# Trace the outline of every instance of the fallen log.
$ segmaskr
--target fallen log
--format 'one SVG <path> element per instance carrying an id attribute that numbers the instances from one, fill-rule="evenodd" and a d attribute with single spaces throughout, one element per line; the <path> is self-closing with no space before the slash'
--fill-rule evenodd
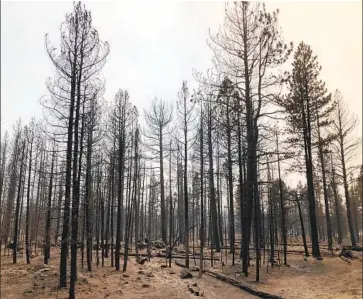
<path id="1" fill-rule="evenodd" d="M 161 253 L 157 253 L 155 254 L 151 254 L 150 257 L 167 258 L 169 258 L 169 256 L 165 254 Z M 146 253 L 140 253 L 137 255 L 134 253 L 129 253 L 128 256 L 134 256 L 147 257 L 150 256 Z M 179 255 L 172 255 L 172 258 L 179 259 L 185 259 L 186 257 L 187 256 Z M 190 259 L 200 259 L 200 257 L 198 256 L 189 256 Z M 203 257 L 203 260 L 209 261 L 212 260 L 210 257 Z M 220 259 L 215 257 L 214 256 L 213 261 L 220 261 Z M 124 255 L 123 251 L 121 254 L 122 255 Z"/>
<path id="2" fill-rule="evenodd" d="M 287 244 L 288 247 L 304 247 L 304 245 L 302 244 Z M 223 250 L 229 250 L 232 248 L 229 246 L 221 246 L 220 249 Z M 324 249 L 328 249 L 328 245 L 323 244 L 319 244 L 319 247 Z M 236 251 L 241 249 L 241 247 L 237 245 L 234 248 Z M 363 248 L 358 246 L 357 245 L 358 249 L 357 251 L 362 251 L 363 249 Z M 271 245 L 268 243 L 266 243 L 265 246 L 267 248 Z M 276 246 L 283 246 L 283 244 L 273 244 Z M 310 248 L 313 246 L 310 244 L 308 244 L 307 247 Z M 205 247 L 210 249 L 211 247 L 212 246 L 208 245 Z M 251 250 L 255 250 L 256 249 L 252 247 L 248 248 Z M 362 248 L 362 250 L 360 249 L 358 248 Z"/>
<path id="3" fill-rule="evenodd" d="M 243 284 L 240 282 L 233 279 L 216 273 L 208 270 L 204 270 L 203 272 L 208 275 L 215 278 L 228 283 L 241 289 L 253 295 L 257 296 L 261 298 L 270 299 L 282 299 L 282 297 L 264 292 L 260 291 L 258 291 L 248 286 Z"/>
<path id="4" fill-rule="evenodd" d="M 362 252 L 363 251 L 363 247 L 359 246 L 355 246 L 347 245 L 349 246 L 344 246 L 343 248 L 343 252 L 345 250 L 347 250 Z"/>

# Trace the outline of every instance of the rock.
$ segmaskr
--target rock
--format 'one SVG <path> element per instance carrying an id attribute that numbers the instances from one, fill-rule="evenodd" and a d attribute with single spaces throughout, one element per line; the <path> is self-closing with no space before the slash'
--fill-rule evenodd
<path id="1" fill-rule="evenodd" d="M 193 272 L 198 272 L 199 270 L 200 269 L 196 266 L 190 266 L 189 270 Z"/>
<path id="2" fill-rule="evenodd" d="M 161 240 L 157 240 L 155 241 L 151 241 L 151 245 L 157 249 L 161 249 L 165 248 L 165 243 Z"/>
<path id="3" fill-rule="evenodd" d="M 150 286 L 151 285 L 147 283 L 143 283 L 142 286 L 144 288 L 149 288 Z"/>
<path id="4" fill-rule="evenodd" d="M 42 269 L 38 270 L 34 273 L 34 277 L 36 278 L 40 277 L 42 280 L 43 278 L 49 276 L 45 273 L 50 271 L 50 269 L 48 268 L 40 268 Z"/>
<path id="5" fill-rule="evenodd" d="M 150 271 L 147 275 L 147 277 L 154 277 L 154 274 L 151 272 Z"/>
<path id="6" fill-rule="evenodd" d="M 136 280 L 141 281 L 141 277 L 137 277 Z"/>
<path id="7" fill-rule="evenodd" d="M 49 271 L 49 266 L 45 264 L 37 264 L 39 265 L 35 265 L 33 268 L 33 272 L 37 272 L 44 269 L 48 269 L 43 271 Z"/>
<path id="8" fill-rule="evenodd" d="M 128 284 L 130 282 L 126 281 L 125 280 L 124 284 Z"/>
<path id="9" fill-rule="evenodd" d="M 45 274 L 43 273 L 51 271 L 47 268 L 45 268 L 40 270 L 36 272 L 34 273 L 36 274 Z"/>
<path id="10" fill-rule="evenodd" d="M 33 293 L 35 291 L 31 290 L 26 290 L 25 289 L 24 294 L 29 293 Z"/>
<path id="11" fill-rule="evenodd" d="M 197 284 L 198 283 L 193 283 L 192 285 L 188 285 L 188 288 L 190 292 L 196 296 L 202 296 L 201 290 L 200 289 Z"/>
<path id="12" fill-rule="evenodd" d="M 140 270 L 139 269 L 138 274 L 145 274 L 145 271 L 144 270 Z"/>
<path id="13" fill-rule="evenodd" d="M 88 282 L 87 278 L 83 277 L 85 278 L 81 278 L 80 281 L 80 283 L 88 284 Z"/>
<path id="14" fill-rule="evenodd" d="M 180 277 L 181 279 L 185 279 L 192 278 L 193 276 L 189 271 L 189 270 L 185 268 L 183 269 L 182 269 L 180 273 Z"/>
<path id="15" fill-rule="evenodd" d="M 170 269 L 169 272 L 169 274 L 175 274 L 175 271 L 172 269 Z"/>
<path id="16" fill-rule="evenodd" d="M 123 277 L 126 278 L 130 277 L 128 274 L 124 273 L 123 272 Z"/>
<path id="17" fill-rule="evenodd" d="M 136 260 L 137 263 L 143 265 L 147 260 L 147 258 L 145 257 L 137 257 Z"/>
<path id="18" fill-rule="evenodd" d="M 162 268 L 167 268 L 167 265 L 163 264 L 159 266 Z"/>
<path id="19" fill-rule="evenodd" d="M 350 250 L 343 250 L 342 255 L 343 256 L 346 258 L 355 259 L 356 257 L 356 255 Z"/>
<path id="20" fill-rule="evenodd" d="M 177 254 L 178 253 L 184 254 L 185 252 L 184 245 L 181 244 L 177 246 L 174 248 L 174 250 Z"/>

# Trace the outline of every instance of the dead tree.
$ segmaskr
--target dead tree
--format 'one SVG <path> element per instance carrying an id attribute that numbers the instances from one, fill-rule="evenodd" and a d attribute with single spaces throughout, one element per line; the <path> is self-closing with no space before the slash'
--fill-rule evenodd
<path id="1" fill-rule="evenodd" d="M 167 240 L 167 226 L 166 217 L 165 196 L 164 169 L 163 158 L 164 160 L 165 136 L 170 133 L 167 130 L 167 129 L 172 120 L 172 107 L 167 103 L 161 99 L 155 98 L 151 103 L 150 108 L 144 111 L 144 115 L 146 123 L 147 129 L 144 134 L 148 141 L 147 140 L 145 144 L 150 151 L 158 157 L 159 161 L 160 175 L 161 207 L 161 235 L 162 239 L 166 244 Z"/>
<path id="2" fill-rule="evenodd" d="M 18 165 L 21 155 L 20 147 L 21 143 L 21 133 L 22 131 L 20 123 L 18 123 L 15 129 L 14 135 L 13 147 L 11 156 L 8 167 L 9 181 L 12 182 L 9 186 L 7 192 L 6 208 L 4 208 L 4 213 L 2 221 L 2 225 L 1 234 L 2 243 L 7 243 L 9 238 L 11 218 L 10 216 L 13 210 L 16 193 L 16 182 L 18 174 Z M 5 255 L 5 249 L 4 252 Z"/>
<path id="3" fill-rule="evenodd" d="M 23 185 L 23 178 L 25 178 L 23 171 L 26 158 L 26 141 L 24 136 L 23 139 L 21 146 L 21 150 L 20 167 L 18 179 L 18 185 L 16 202 L 15 213 L 14 225 L 13 242 L 13 263 L 16 264 L 17 260 L 18 241 L 19 231 L 19 220 L 21 219 L 20 214 L 20 206 L 21 192 Z"/>
<path id="4" fill-rule="evenodd" d="M 358 147 L 360 141 L 356 138 L 352 138 L 352 134 L 357 126 L 356 118 L 349 114 L 349 112 L 343 101 L 341 93 L 337 90 L 334 95 L 335 100 L 337 104 L 335 109 L 333 112 L 333 119 L 332 128 L 333 134 L 337 137 L 335 142 L 333 142 L 333 147 L 340 163 L 339 168 L 341 176 L 342 177 L 347 210 L 348 225 L 352 246 L 356 246 L 357 244 L 354 232 L 352 215 L 351 210 L 351 202 L 348 184 L 348 176 L 353 167 L 348 167 L 354 154 Z"/>
<path id="5" fill-rule="evenodd" d="M 51 212 L 53 184 L 55 158 L 56 149 L 55 151 L 55 145 L 53 145 L 53 152 L 52 157 L 50 174 L 49 183 L 48 197 L 46 221 L 44 239 L 44 264 L 48 264 L 48 261 L 50 257 L 50 236 L 51 216 Z"/>
<path id="6" fill-rule="evenodd" d="M 205 240 L 204 235 L 205 231 L 204 224 L 204 202 L 203 196 L 204 186 L 203 182 L 204 174 L 204 169 L 203 165 L 204 161 L 203 142 L 203 105 L 201 102 L 200 109 L 200 129 L 199 133 L 200 137 L 200 223 L 200 230 L 199 234 L 200 244 L 200 258 L 199 273 L 198 277 L 202 277 L 203 271 L 203 260 L 204 244 Z"/>
<path id="7" fill-rule="evenodd" d="M 118 176 L 117 195 L 117 211 L 116 230 L 115 263 L 116 271 L 120 271 L 120 256 L 122 233 L 122 220 L 124 193 L 124 187 L 125 155 L 126 139 L 127 115 L 129 112 L 129 95 L 127 91 L 120 90 L 115 97 L 115 103 L 113 119 L 113 123 L 115 136 L 118 148 L 117 149 L 117 172 Z"/>
<path id="8" fill-rule="evenodd" d="M 260 120 L 268 115 L 262 111 L 269 103 L 273 102 L 273 97 L 268 89 L 272 86 L 281 84 L 283 78 L 279 76 L 269 76 L 271 69 L 282 65 L 287 59 L 292 50 L 284 43 L 278 29 L 278 13 L 271 14 L 266 12 L 265 7 L 258 3 L 244 1 L 226 5 L 226 16 L 223 28 L 216 36 L 211 36 L 210 46 L 214 52 L 214 61 L 221 74 L 226 75 L 233 81 L 239 82 L 235 84 L 238 89 L 238 96 L 242 103 L 244 109 L 239 111 L 245 123 L 246 153 L 246 161 L 247 171 L 244 191 L 245 195 L 243 207 L 243 224 L 242 241 L 243 273 L 248 276 L 250 234 L 252 221 L 252 213 L 255 212 L 255 232 L 258 239 L 261 231 L 260 203 L 258 183 L 257 164 Z M 255 240 L 257 260 L 260 254 L 259 240 Z M 259 271 L 256 271 L 256 280 L 259 280 Z"/>
<path id="9" fill-rule="evenodd" d="M 276 140 L 277 161 L 278 166 L 279 186 L 279 191 L 281 214 L 281 230 L 283 243 L 284 259 L 284 265 L 287 265 L 287 236 L 285 218 L 286 215 L 284 201 L 284 196 L 283 192 L 281 175 L 280 162 L 279 141 L 278 137 L 278 133 L 277 131 L 275 132 Z"/>
<path id="10" fill-rule="evenodd" d="M 181 128 L 183 135 L 183 155 L 184 161 L 183 186 L 184 208 L 184 232 L 190 232 L 189 231 L 189 210 L 188 187 L 188 156 L 189 144 L 192 138 L 188 134 L 192 128 L 189 126 L 192 126 L 194 119 L 194 103 L 189 103 L 189 92 L 186 81 L 183 81 L 182 87 L 178 95 L 177 109 L 181 124 Z M 184 238 L 184 242 L 186 254 L 186 267 L 189 268 L 189 234 L 185 233 Z"/>

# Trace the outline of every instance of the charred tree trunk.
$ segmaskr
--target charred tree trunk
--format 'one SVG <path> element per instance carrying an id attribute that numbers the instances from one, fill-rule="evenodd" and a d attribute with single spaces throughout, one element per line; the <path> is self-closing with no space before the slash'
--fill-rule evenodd
<path id="1" fill-rule="evenodd" d="M 301 229 L 303 241 L 304 249 L 305 256 L 308 257 L 309 255 L 306 239 L 306 236 L 305 231 L 303 218 L 300 204 L 299 199 L 297 194 L 296 196 L 296 200 L 298 208 L 299 216 L 301 225 Z"/>
<path id="2" fill-rule="evenodd" d="M 218 224 L 218 219 L 216 201 L 214 181 L 213 153 L 212 140 L 212 108 L 210 107 L 211 103 L 209 103 L 208 110 L 208 146 L 209 168 L 209 181 L 210 203 L 211 214 L 212 238 L 212 248 L 215 248 L 217 252 L 220 252 L 220 242 Z"/>
<path id="3" fill-rule="evenodd" d="M 25 143 L 25 137 L 22 143 L 22 153 L 20 161 L 20 168 L 18 186 L 16 204 L 15 215 L 14 224 L 13 245 L 13 263 L 16 264 L 17 262 L 17 255 L 18 243 L 19 223 L 20 202 L 21 197 L 21 193 L 23 173 L 23 169 L 25 162 L 25 152 L 26 148 Z"/>
<path id="4" fill-rule="evenodd" d="M 50 257 L 50 236 L 51 216 L 52 195 L 53 187 L 54 166 L 55 160 L 55 149 L 53 144 L 53 152 L 50 176 L 49 183 L 48 199 L 47 210 L 46 225 L 45 230 L 44 251 L 44 264 L 48 264 L 48 260 Z"/>
<path id="5" fill-rule="evenodd" d="M 26 241 L 26 260 L 27 264 L 30 264 L 30 251 L 31 247 L 29 235 L 29 231 L 30 213 L 30 190 L 32 162 L 33 141 L 34 139 L 34 133 L 33 131 L 31 132 L 32 136 L 30 143 L 29 163 L 28 172 L 28 179 L 27 194 L 27 198 L 26 217 L 26 232 L 25 230 L 26 236 L 25 235 Z"/>
<path id="6" fill-rule="evenodd" d="M 203 200 L 204 192 L 204 184 L 203 180 L 204 176 L 204 166 L 203 139 L 203 108 L 201 103 L 200 132 L 199 131 L 200 136 L 200 223 L 200 230 L 199 234 L 200 242 L 200 258 L 199 273 L 198 277 L 202 277 L 203 269 L 203 260 L 204 244 L 205 240 L 204 233 L 205 235 L 204 220 L 204 198 Z"/>
<path id="7" fill-rule="evenodd" d="M 287 237 L 286 228 L 285 217 L 286 215 L 284 203 L 283 192 L 281 174 L 280 164 L 279 143 L 278 138 L 278 134 L 276 131 L 276 139 L 277 159 L 278 165 L 279 185 L 280 204 L 281 210 L 281 229 L 283 244 L 284 264 L 285 265 L 287 265 Z"/>

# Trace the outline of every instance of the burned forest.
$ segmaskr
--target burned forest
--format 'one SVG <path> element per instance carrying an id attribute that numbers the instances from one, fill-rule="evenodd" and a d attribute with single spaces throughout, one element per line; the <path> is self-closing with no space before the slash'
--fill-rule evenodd
<path id="1" fill-rule="evenodd" d="M 167 99 L 158 89 L 179 77 L 164 72 L 169 81 L 153 87 L 154 79 L 119 66 L 110 87 L 109 69 L 116 58 L 138 66 L 145 62 L 142 45 L 136 51 L 139 58 L 125 56 L 112 48 L 115 37 L 107 32 L 91 4 L 79 2 L 67 3 L 68 13 L 58 20 L 57 35 L 42 27 L 38 33 L 43 35 L 43 52 L 37 54 L 47 58 L 47 78 L 34 76 L 31 80 L 41 80 L 45 91 L 34 104 L 42 113 L 28 119 L 18 114 L 10 128 L 1 129 L 0 184 L 0 214 L 1 298 L 187 298 L 195 296 L 210 298 L 362 298 L 363 228 L 363 181 L 361 115 L 351 103 L 362 99 L 349 99 L 338 86 L 333 86 L 323 73 L 323 57 L 330 55 L 304 41 L 293 43 L 286 39 L 279 21 L 285 10 L 271 9 L 268 3 L 242 1 L 219 3 L 222 22 L 208 31 L 204 47 L 211 58 L 206 69 L 192 66 Z M 132 89 L 124 84 L 120 72 L 136 82 Z M 148 94 L 144 102 L 135 91 L 135 86 Z M 131 39 L 121 41 L 121 47 L 135 47 Z M 180 9 L 198 4 L 178 3 Z M 156 79 L 164 82 L 158 70 L 154 70 Z M 2 109 L 3 118 L 8 114 L 7 106 Z M 336 65 L 337 76 L 345 76 Z M 166 67 L 169 57 L 159 67 Z M 126 12 L 117 12 L 120 19 Z"/>

